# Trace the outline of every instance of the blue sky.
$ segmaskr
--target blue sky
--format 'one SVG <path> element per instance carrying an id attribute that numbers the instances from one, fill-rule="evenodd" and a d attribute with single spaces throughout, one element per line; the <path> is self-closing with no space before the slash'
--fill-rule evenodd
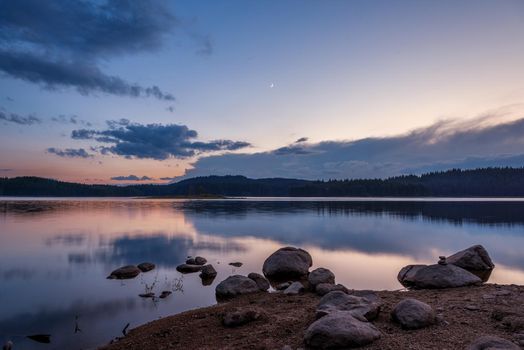
<path id="1" fill-rule="evenodd" d="M 84 182 L 164 182 L 184 176 L 216 174 L 242 174 L 255 177 L 349 178 L 383 176 L 448 168 L 454 166 L 522 165 L 524 139 L 519 132 L 524 94 L 524 40 L 524 4 L 520 1 L 230 1 L 105 1 L 89 2 L 21 0 L 16 2 L 0 0 L 0 119 L 0 176 L 34 175 Z"/>

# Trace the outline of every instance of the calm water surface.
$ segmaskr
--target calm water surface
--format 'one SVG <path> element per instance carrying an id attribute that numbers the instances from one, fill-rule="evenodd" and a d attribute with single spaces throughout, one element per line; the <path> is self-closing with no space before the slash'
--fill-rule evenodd
<path id="1" fill-rule="evenodd" d="M 117 199 L 67 199 L 28 200 L 2 198 L 0 205 L 0 341 L 13 340 L 17 349 L 93 349 L 119 335 L 128 322 L 132 328 L 149 321 L 178 312 L 215 303 L 214 290 L 216 284 L 231 274 L 259 273 L 264 259 L 275 250 L 286 245 L 301 246 L 311 253 L 315 267 L 325 266 L 335 272 L 338 282 L 355 289 L 400 289 L 396 276 L 402 266 L 413 263 L 433 263 L 438 255 L 446 255 L 474 244 L 483 244 L 489 251 L 497 266 L 489 282 L 524 284 L 524 200 L 401 200 L 281 199 L 210 200 L 206 201 Z M 211 285 L 203 286 L 197 274 L 182 275 L 174 269 L 189 256 L 203 255 L 220 273 Z M 157 269 L 126 281 L 106 280 L 108 273 L 121 265 L 136 264 L 144 261 L 157 263 Z M 155 301 L 138 298 L 148 287 L 158 294 L 164 290 L 175 290 L 167 299 Z M 23 337 L 35 333 L 52 334 L 52 344 L 39 344 Z M 240 269 L 229 266 L 232 261 L 244 262 Z M 75 320 L 82 332 L 75 333 Z"/>

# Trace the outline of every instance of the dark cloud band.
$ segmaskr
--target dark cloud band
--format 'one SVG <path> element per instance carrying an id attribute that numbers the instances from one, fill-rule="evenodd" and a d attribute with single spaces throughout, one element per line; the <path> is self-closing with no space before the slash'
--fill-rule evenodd
<path id="1" fill-rule="evenodd" d="M 153 178 L 146 176 L 141 176 L 141 177 L 134 175 L 130 175 L 126 176 L 119 176 L 111 177 L 111 180 L 118 181 L 149 181 L 154 180 Z"/>
<path id="2" fill-rule="evenodd" d="M 381 178 L 405 174 L 420 173 L 456 168 L 469 168 L 495 166 L 511 166 L 522 167 L 524 163 L 524 118 L 508 122 L 500 122 L 496 116 L 484 116 L 467 122 L 445 121 L 399 136 L 378 138 L 374 137 L 350 141 L 329 141 L 317 143 L 297 142 L 275 150 L 252 154 L 229 154 L 201 157 L 193 164 L 194 168 L 188 171 L 185 177 L 237 174 L 255 178 L 272 177 L 282 177 L 312 179 Z"/>
<path id="3" fill-rule="evenodd" d="M 101 154 L 112 154 L 130 158 L 147 158 L 159 160 L 164 160 L 170 158 L 187 158 L 204 153 L 220 151 L 229 151 L 241 149 L 250 146 L 248 142 L 227 140 L 215 140 L 207 142 L 195 141 L 199 133 L 184 125 L 170 124 L 165 125 L 159 124 L 144 124 L 132 123 L 125 119 L 117 121 L 109 121 L 107 130 L 80 129 L 72 131 L 71 138 L 79 140 L 93 140 L 104 145 L 94 146 Z"/>
<path id="4" fill-rule="evenodd" d="M 54 154 L 60 157 L 69 158 L 89 158 L 94 156 L 90 154 L 84 149 L 82 148 L 76 149 L 68 148 L 64 149 L 60 149 L 52 147 L 47 149 L 48 154 L 49 153 Z"/>

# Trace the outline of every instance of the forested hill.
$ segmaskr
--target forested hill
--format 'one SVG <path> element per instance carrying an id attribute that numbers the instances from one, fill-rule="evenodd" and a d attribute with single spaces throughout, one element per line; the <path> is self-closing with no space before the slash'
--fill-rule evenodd
<path id="1" fill-rule="evenodd" d="M 277 178 L 263 179 L 250 179 L 243 176 L 213 176 L 192 178 L 168 185 L 134 185 L 124 186 L 102 185 L 89 185 L 65 182 L 35 177 L 0 178 L 0 196 L 61 196 L 65 197 L 78 196 L 198 196 L 206 195 L 229 196 L 312 196 L 316 197 L 359 196 L 409 197 L 422 196 L 449 197 L 524 197 L 524 168 L 484 168 L 486 169 L 464 170 L 455 169 L 443 172 L 430 173 L 419 176 L 402 176 L 385 179 L 338 180 L 320 181 L 313 181 Z"/>

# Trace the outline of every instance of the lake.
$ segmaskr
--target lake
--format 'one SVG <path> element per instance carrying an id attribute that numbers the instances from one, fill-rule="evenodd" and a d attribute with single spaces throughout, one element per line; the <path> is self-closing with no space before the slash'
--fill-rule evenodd
<path id="1" fill-rule="evenodd" d="M 313 258 L 314 267 L 326 267 L 334 272 L 338 282 L 355 289 L 401 289 L 395 275 L 406 264 L 436 262 L 439 255 L 447 255 L 475 244 L 484 244 L 496 265 L 490 283 L 524 284 L 524 199 L 468 199 L 302 199 L 280 198 L 221 200 L 91 199 L 28 199 L 0 198 L 0 342 L 13 339 L 16 349 L 91 349 L 111 341 L 129 322 L 130 328 L 175 313 L 216 303 L 213 288 L 229 275 L 261 271 L 263 261 L 275 250 L 286 245 L 299 246 L 309 251 Z M 218 276 L 211 285 L 203 286 L 197 273 L 182 275 L 174 269 L 189 256 L 203 255 L 218 270 Z M 157 268 L 134 279 L 122 281 L 105 279 L 114 268 L 146 261 L 155 263 Z M 158 294 L 164 290 L 174 291 L 171 296 L 161 300 L 142 299 L 137 295 L 151 289 Z M 23 336 L 41 333 L 52 335 L 52 344 L 39 344 Z M 232 267 L 229 262 L 243 262 L 241 267 Z"/>

